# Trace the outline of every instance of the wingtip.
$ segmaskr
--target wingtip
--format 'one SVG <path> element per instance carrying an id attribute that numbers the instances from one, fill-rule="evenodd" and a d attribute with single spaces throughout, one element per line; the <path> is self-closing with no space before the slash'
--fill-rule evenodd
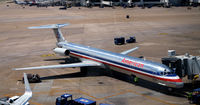
<path id="1" fill-rule="evenodd" d="M 20 70 L 24 70 L 20 68 L 13 68 L 12 70 L 16 71 Z"/>
<path id="2" fill-rule="evenodd" d="M 12 70 L 15 70 L 13 71 L 18 70 L 16 68 L 12 68 Z"/>

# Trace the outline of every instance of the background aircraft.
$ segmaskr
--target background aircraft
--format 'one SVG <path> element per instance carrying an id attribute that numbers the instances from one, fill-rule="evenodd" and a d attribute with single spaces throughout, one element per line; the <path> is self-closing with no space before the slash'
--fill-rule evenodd
<path id="1" fill-rule="evenodd" d="M 15 96 L 8 98 L 4 98 L 0 99 L 0 105 L 29 105 L 28 99 L 29 101 L 32 96 L 32 92 L 30 87 L 29 84 L 26 73 L 24 73 L 24 79 L 25 89 L 25 93 L 21 96 Z"/>

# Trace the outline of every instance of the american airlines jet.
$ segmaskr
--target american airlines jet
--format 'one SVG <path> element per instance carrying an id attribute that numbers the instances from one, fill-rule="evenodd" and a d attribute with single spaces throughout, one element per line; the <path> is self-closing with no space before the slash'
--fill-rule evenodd
<path id="1" fill-rule="evenodd" d="M 143 79 L 149 81 L 165 86 L 175 88 L 181 88 L 183 87 L 183 83 L 181 79 L 168 67 L 162 64 L 134 57 L 133 57 L 126 55 L 138 49 L 138 47 L 119 53 L 115 53 L 110 51 L 106 51 L 101 49 L 93 48 L 89 46 L 85 46 L 72 43 L 68 42 L 63 36 L 61 32 L 60 28 L 65 26 L 69 24 L 54 24 L 52 25 L 46 25 L 35 27 L 29 27 L 29 29 L 49 29 L 47 28 L 53 29 L 54 32 L 57 39 L 57 48 L 54 49 L 54 52 L 61 55 L 68 56 L 75 58 L 78 58 L 81 62 L 69 64 L 56 65 L 42 66 L 37 67 L 17 68 L 13 69 L 16 70 L 26 70 L 47 69 L 65 68 L 76 67 L 82 67 L 80 68 L 89 67 L 96 67 L 107 68 L 130 75 L 138 77 Z"/>

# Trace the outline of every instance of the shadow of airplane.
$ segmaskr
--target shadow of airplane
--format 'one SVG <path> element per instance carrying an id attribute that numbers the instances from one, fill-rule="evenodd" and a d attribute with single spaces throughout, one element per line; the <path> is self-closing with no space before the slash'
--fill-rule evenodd
<path id="1" fill-rule="evenodd" d="M 185 97 L 186 95 L 185 91 L 188 90 L 184 88 L 180 89 L 173 89 L 172 91 L 168 91 L 168 88 L 152 82 L 147 81 L 142 79 L 138 79 L 138 82 L 133 82 L 133 79 L 129 78 L 131 77 L 125 74 L 114 71 L 112 72 L 115 72 L 111 74 L 106 71 L 106 72 L 101 71 L 97 70 L 94 70 L 94 68 L 92 73 L 91 74 L 89 70 L 89 74 L 85 75 L 80 72 L 77 72 L 68 74 L 64 74 L 51 76 L 41 77 L 41 80 L 47 80 L 56 79 L 73 78 L 80 78 L 96 76 L 106 76 L 117 79 L 117 80 L 121 80 L 122 81 L 127 82 L 134 85 L 143 87 L 144 88 L 150 89 L 161 93 L 174 96 L 179 97 Z M 152 94 L 149 91 L 148 95 Z"/>
<path id="2" fill-rule="evenodd" d="M 75 72 L 77 73 L 63 74 L 59 75 L 55 75 L 51 76 L 41 77 L 41 80 L 46 80 L 57 79 L 70 78 L 75 78 L 86 77 L 80 73 L 82 72 Z"/>

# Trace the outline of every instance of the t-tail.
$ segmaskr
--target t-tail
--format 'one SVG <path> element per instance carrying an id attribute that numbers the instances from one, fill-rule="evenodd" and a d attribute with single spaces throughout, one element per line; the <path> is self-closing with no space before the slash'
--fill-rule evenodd
<path id="1" fill-rule="evenodd" d="M 66 42 L 67 44 L 67 42 L 63 36 L 60 29 L 62 27 L 70 25 L 67 23 L 65 24 L 58 24 L 44 25 L 40 26 L 30 27 L 27 29 L 53 29 L 55 36 L 57 39 L 58 44 L 60 42 Z"/>

